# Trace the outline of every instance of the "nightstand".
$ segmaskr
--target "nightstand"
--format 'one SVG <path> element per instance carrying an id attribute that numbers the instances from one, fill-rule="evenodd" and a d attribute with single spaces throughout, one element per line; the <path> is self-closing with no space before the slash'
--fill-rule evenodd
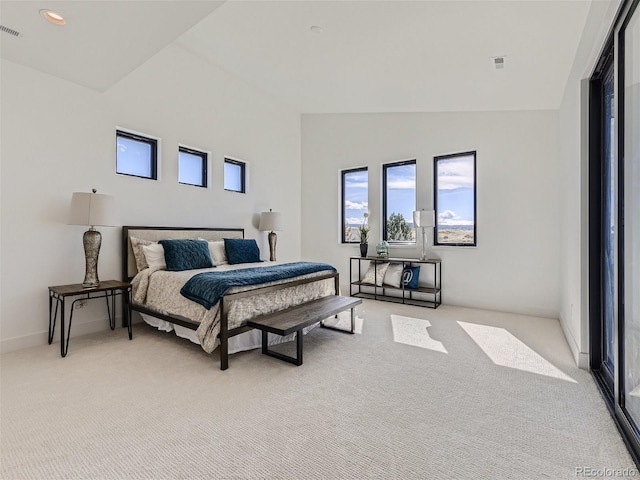
<path id="1" fill-rule="evenodd" d="M 115 280 L 101 281 L 97 287 L 84 288 L 81 284 L 75 284 L 49 287 L 49 326 L 48 343 L 52 344 L 54 335 L 59 306 L 61 308 L 60 323 L 60 329 L 61 356 L 65 357 L 68 350 L 69 339 L 74 307 L 77 302 L 100 298 L 105 298 L 111 331 L 115 329 L 116 307 L 116 296 L 122 296 L 124 300 L 123 313 L 123 320 L 127 322 L 129 339 L 132 340 L 132 327 L 129 315 L 129 304 L 132 284 Z M 67 297 L 78 297 L 72 301 L 67 331 L 65 333 L 65 303 Z M 52 306 L 55 300 L 55 312 Z"/>

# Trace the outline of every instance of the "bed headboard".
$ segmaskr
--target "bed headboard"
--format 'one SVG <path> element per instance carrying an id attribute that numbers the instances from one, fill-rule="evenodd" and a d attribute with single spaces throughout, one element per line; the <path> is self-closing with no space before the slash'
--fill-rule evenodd
<path id="1" fill-rule="evenodd" d="M 225 228 L 169 227 L 128 226 L 122 226 L 122 256 L 123 260 L 122 269 L 122 275 L 123 281 L 129 281 L 138 273 L 130 239 L 132 237 L 146 240 L 155 241 L 166 239 L 192 239 L 221 240 L 224 238 L 244 238 L 244 229 L 240 228 Z"/>

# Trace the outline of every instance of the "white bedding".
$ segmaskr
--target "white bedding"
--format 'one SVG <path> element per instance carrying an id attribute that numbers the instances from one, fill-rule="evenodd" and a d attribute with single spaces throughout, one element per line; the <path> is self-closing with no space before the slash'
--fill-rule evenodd
<path id="1" fill-rule="evenodd" d="M 132 301 L 170 315 L 179 315 L 197 322 L 201 325 L 195 332 L 195 340 L 188 330 L 157 319 L 150 320 L 143 316 L 148 323 L 166 331 L 170 324 L 179 336 L 186 336 L 193 341 L 200 344 L 205 351 L 212 352 L 220 342 L 217 337 L 220 328 L 219 302 L 208 310 L 199 304 L 188 299 L 180 294 L 180 290 L 186 281 L 194 275 L 209 271 L 236 270 L 234 269 L 261 267 L 282 262 L 264 262 L 258 263 L 231 265 L 221 265 L 211 269 L 204 269 L 175 272 L 148 268 L 138 273 L 132 281 L 133 289 Z M 228 318 L 228 328 L 232 329 L 241 326 L 250 318 L 275 311 L 328 295 L 335 294 L 333 278 L 316 282 L 312 282 L 261 294 L 252 295 L 229 301 L 225 300 L 225 308 Z M 242 339 L 237 340 L 229 339 L 229 352 L 240 351 L 261 346 L 261 333 L 254 330 Z M 259 287 L 284 283 L 286 279 L 258 285 L 231 288 L 228 293 L 251 290 Z M 329 270 L 295 277 L 301 279 L 325 275 Z M 270 344 L 282 341 L 277 335 L 270 335 Z"/>
<path id="2" fill-rule="evenodd" d="M 262 344 L 262 340 L 261 331 L 253 329 L 251 330 L 229 338 L 228 341 L 228 351 L 230 354 L 260 348 Z M 194 330 L 178 325 L 173 324 L 167 321 L 141 313 L 143 320 L 149 325 L 166 332 L 174 331 L 177 336 L 188 340 L 199 345 L 200 342 Z M 268 334 L 268 345 L 274 345 L 287 342 L 295 339 L 295 333 L 286 336 L 282 336 L 273 334 Z M 302 334 L 306 334 L 319 324 L 315 324 L 305 328 Z"/>

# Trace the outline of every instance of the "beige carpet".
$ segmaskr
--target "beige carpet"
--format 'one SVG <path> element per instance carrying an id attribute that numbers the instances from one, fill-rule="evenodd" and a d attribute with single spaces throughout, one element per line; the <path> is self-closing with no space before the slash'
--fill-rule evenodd
<path id="1" fill-rule="evenodd" d="M 444 306 L 434 310 L 366 300 L 358 310 L 360 334 L 348 335 L 317 328 L 305 337 L 304 366 L 296 367 L 254 351 L 231 355 L 229 371 L 220 372 L 217 353 L 209 356 L 196 345 L 142 325 L 135 325 L 133 341 L 128 341 L 124 329 L 70 339 L 69 356 L 60 359 L 58 343 L 1 355 L 1 478 L 156 479 L 160 478 L 389 479 L 566 479 L 579 477 L 579 469 L 632 469 L 638 475 L 589 373 L 575 367 L 557 321 Z"/>

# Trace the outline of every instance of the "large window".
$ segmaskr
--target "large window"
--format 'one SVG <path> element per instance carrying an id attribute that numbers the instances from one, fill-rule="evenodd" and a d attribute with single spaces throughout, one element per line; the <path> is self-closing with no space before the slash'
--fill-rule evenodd
<path id="1" fill-rule="evenodd" d="M 439 245 L 466 246 L 475 246 L 477 241 L 476 234 L 476 151 L 434 157 L 434 203 L 436 215 L 436 230 L 434 244 Z"/>
<path id="2" fill-rule="evenodd" d="M 640 192 L 637 185 L 640 174 L 640 0 L 627 0 L 622 3 L 613 30 L 590 79 L 589 182 L 589 342 L 590 370 L 636 464 L 640 466 L 640 303 L 638 293 L 640 285 Z"/>
<path id="3" fill-rule="evenodd" d="M 341 207 L 342 243 L 360 243 L 360 232 L 359 228 L 365 220 L 364 213 L 368 211 L 368 172 L 367 167 L 353 169 L 341 171 Z"/>
<path id="4" fill-rule="evenodd" d="M 415 231 L 413 223 L 413 213 L 416 209 L 416 159 L 383 165 L 383 239 L 391 243 L 410 243 L 415 242 Z"/>
<path id="5" fill-rule="evenodd" d="M 208 153 L 181 146 L 179 146 L 178 157 L 178 173 L 179 183 L 207 188 L 207 175 Z"/>
<path id="6" fill-rule="evenodd" d="M 157 162 L 158 140 L 133 133 L 120 130 L 116 130 L 116 138 L 117 142 L 116 155 L 116 172 L 119 174 L 128 175 L 157 180 Z"/>
<path id="7" fill-rule="evenodd" d="M 246 193 L 246 164 L 240 161 L 226 158 L 224 160 L 224 190 L 233 191 L 241 193 Z"/>

